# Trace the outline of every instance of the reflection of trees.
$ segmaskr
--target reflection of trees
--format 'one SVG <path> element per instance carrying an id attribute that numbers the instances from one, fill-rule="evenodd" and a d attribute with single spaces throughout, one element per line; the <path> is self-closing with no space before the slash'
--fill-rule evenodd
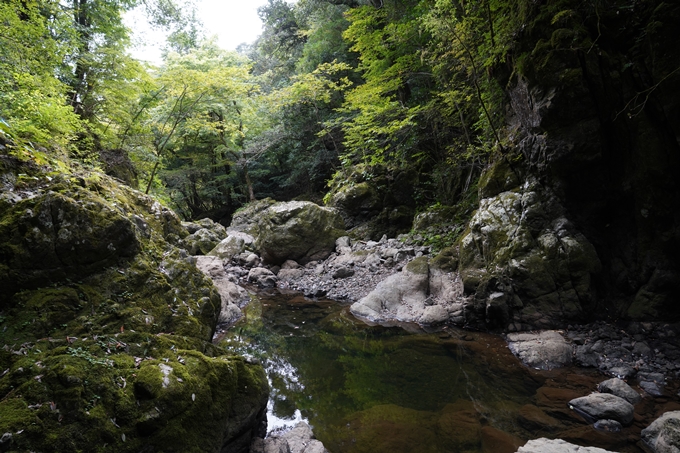
<path id="1" fill-rule="evenodd" d="M 446 411 L 451 412 L 451 403 L 465 402 L 464 406 L 501 429 L 512 422 L 513 411 L 527 400 L 535 389 L 528 388 L 522 372 L 510 376 L 500 362 L 469 350 L 454 340 L 442 340 L 432 335 L 412 335 L 398 329 L 372 328 L 355 322 L 339 313 L 340 308 L 267 301 L 270 305 L 260 317 L 248 312 L 247 322 L 236 328 L 230 337 L 238 340 L 240 351 L 258 357 L 265 367 L 271 382 L 275 416 L 291 419 L 298 408 L 315 428 L 315 434 L 331 448 L 343 442 L 348 434 L 347 425 L 363 420 L 371 420 L 370 424 L 357 429 L 370 430 L 384 422 L 378 418 L 389 412 L 387 419 L 401 419 L 407 414 L 417 413 L 437 421 Z M 442 440 L 435 436 L 433 442 L 438 444 Z"/>

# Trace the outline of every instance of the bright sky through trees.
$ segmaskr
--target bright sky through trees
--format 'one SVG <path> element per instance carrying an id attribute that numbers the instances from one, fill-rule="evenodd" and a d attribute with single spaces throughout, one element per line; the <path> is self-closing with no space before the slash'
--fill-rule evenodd
<path id="1" fill-rule="evenodd" d="M 203 24 L 206 36 L 217 35 L 220 47 L 234 51 L 239 44 L 253 42 L 262 31 L 262 24 L 257 13 L 257 8 L 267 3 L 267 0 L 196 0 L 197 17 Z M 161 50 L 164 46 L 165 34 L 157 30 L 153 30 L 147 23 L 142 11 L 134 11 L 126 16 L 126 24 L 131 27 L 134 33 L 133 39 L 135 46 L 132 50 L 132 55 L 137 58 L 155 63 L 161 63 Z"/>

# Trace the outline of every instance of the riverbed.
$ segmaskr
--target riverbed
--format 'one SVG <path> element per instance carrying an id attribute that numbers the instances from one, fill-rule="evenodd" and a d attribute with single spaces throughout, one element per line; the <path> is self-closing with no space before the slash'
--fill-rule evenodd
<path id="1" fill-rule="evenodd" d="M 642 452 L 638 445 L 640 427 L 658 412 L 678 402 L 668 399 L 646 400 L 636 412 L 636 424 L 620 433 L 598 432 L 567 407 L 569 399 L 590 393 L 603 378 L 596 370 L 571 368 L 549 371 L 532 370 L 522 365 L 499 336 L 450 328 L 430 333 L 409 325 L 389 327 L 370 326 L 353 318 L 346 305 L 330 300 L 306 298 L 298 293 L 269 290 L 254 295 L 241 320 L 219 338 L 221 344 L 236 352 L 259 360 L 267 371 L 271 388 L 268 415 L 268 432 L 294 426 L 300 420 L 312 425 L 317 438 L 333 453 L 465 452 L 494 453 L 512 452 L 527 440 L 538 437 L 559 437 L 573 442 L 624 452 Z"/>

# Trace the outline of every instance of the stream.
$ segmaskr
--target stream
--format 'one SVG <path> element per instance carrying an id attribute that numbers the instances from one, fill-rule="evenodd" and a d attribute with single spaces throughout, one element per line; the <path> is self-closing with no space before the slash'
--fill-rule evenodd
<path id="1" fill-rule="evenodd" d="M 511 354 L 502 338 L 488 334 L 452 329 L 428 333 L 413 326 L 390 327 L 370 326 L 353 318 L 346 305 L 333 301 L 308 299 L 299 294 L 272 290 L 258 292 L 244 311 L 244 317 L 217 340 L 234 352 L 259 359 L 267 372 L 271 388 L 268 415 L 268 432 L 291 427 L 303 419 L 312 426 L 316 436 L 332 453 L 467 452 L 501 452 L 513 442 L 520 444 L 528 439 L 542 436 L 553 437 L 542 427 L 533 428 L 519 425 L 517 415 L 523 406 L 535 403 L 537 391 L 549 381 L 559 387 L 575 387 L 561 382 L 569 378 L 581 392 L 589 393 L 602 377 L 593 371 L 575 369 L 545 372 L 531 370 L 524 366 Z M 578 416 L 570 416 L 565 403 L 559 403 L 557 411 L 564 410 L 567 429 L 579 424 Z M 495 447 L 489 442 L 499 442 L 506 447 Z M 633 447 L 619 451 L 641 451 Z M 591 428 L 582 422 L 583 428 Z"/>

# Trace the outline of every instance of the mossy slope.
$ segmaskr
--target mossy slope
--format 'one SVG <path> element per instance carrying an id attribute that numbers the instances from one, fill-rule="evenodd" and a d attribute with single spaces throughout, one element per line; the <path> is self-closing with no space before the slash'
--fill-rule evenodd
<path id="1" fill-rule="evenodd" d="M 210 344 L 221 305 L 219 294 L 184 252 L 172 245 L 188 234 L 175 214 L 151 199 L 99 173 L 76 169 L 58 171 L 1 155 L 0 170 L 4 186 L 0 201 L 0 387 L 0 433 L 11 433 L 11 440 L 2 447 L 11 451 L 93 451 L 138 452 L 243 451 L 259 425 L 267 399 L 268 386 L 263 369 Z"/>

